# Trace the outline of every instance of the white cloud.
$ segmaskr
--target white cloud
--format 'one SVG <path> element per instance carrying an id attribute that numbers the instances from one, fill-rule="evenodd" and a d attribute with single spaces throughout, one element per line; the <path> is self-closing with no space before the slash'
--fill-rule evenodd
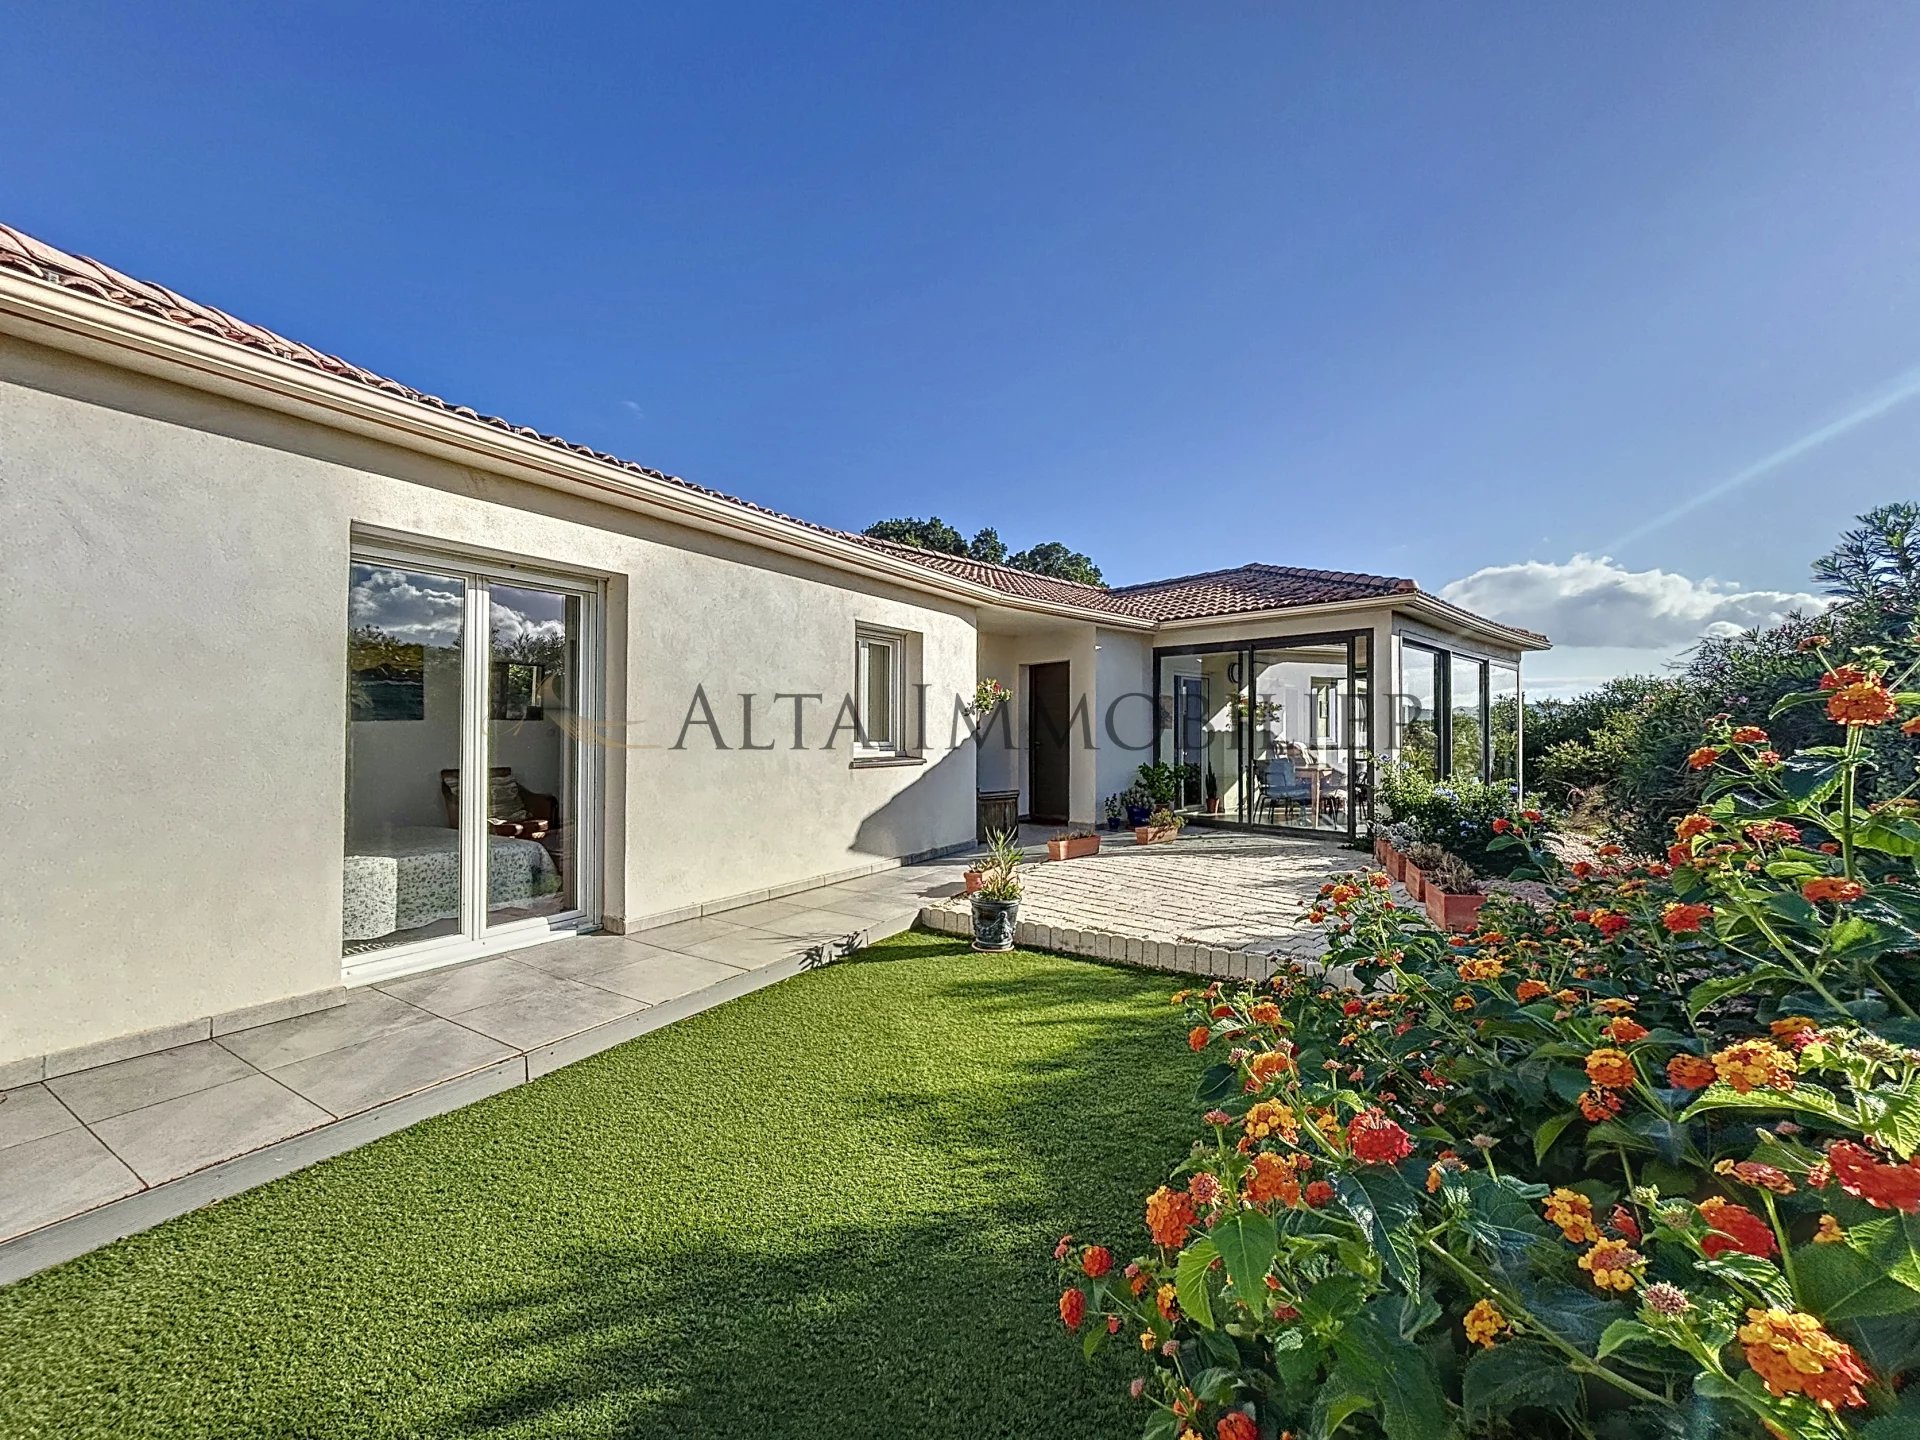
<path id="1" fill-rule="evenodd" d="M 1441 597 L 1476 613 L 1548 634 L 1557 647 L 1623 649 L 1673 654 L 1706 636 L 1733 634 L 1748 628 L 1776 623 L 1794 610 L 1818 610 L 1828 602 L 1811 593 L 1742 588 L 1736 583 L 1690 577 L 1658 568 L 1632 572 L 1607 557 L 1581 554 L 1565 562 L 1532 561 L 1484 568 L 1441 589 Z"/>
<path id="2" fill-rule="evenodd" d="M 463 589 L 460 582 L 384 568 L 368 568 L 358 573 L 350 590 L 349 609 L 353 626 L 371 625 L 399 640 L 433 646 L 457 645 L 463 622 Z"/>

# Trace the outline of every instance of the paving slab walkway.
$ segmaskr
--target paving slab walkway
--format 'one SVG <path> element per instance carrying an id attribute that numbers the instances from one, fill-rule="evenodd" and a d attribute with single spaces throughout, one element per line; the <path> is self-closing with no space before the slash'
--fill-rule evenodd
<path id="1" fill-rule="evenodd" d="M 1023 869 L 1024 889 L 1015 937 L 1018 945 L 1189 973 L 1243 979 L 1263 979 L 1292 958 L 1316 960 L 1323 950 L 1315 933 L 1300 920 L 1328 877 L 1372 864 L 1368 855 L 1320 839 L 1187 827 L 1175 840 L 1140 846 L 1129 831 L 1103 833 L 1099 854 L 1063 862 L 1046 862 L 1043 851 Z M 969 904 L 963 895 L 930 904 L 921 919 L 930 928 L 960 935 L 972 934 Z"/>

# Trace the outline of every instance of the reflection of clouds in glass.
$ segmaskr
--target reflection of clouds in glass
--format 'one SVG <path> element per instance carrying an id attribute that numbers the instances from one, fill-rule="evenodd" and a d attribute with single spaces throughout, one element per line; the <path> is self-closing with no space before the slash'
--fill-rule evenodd
<path id="1" fill-rule="evenodd" d="M 350 623 L 355 627 L 372 626 L 398 640 L 438 647 L 458 645 L 462 631 L 464 597 L 462 584 L 457 580 L 381 567 L 354 566 L 349 598 Z"/>
<path id="2" fill-rule="evenodd" d="M 509 649 L 524 641 L 532 643 L 556 643 L 564 641 L 566 633 L 566 600 L 564 596 L 551 592 L 496 585 L 491 589 L 491 629 L 495 645 L 503 649 Z"/>

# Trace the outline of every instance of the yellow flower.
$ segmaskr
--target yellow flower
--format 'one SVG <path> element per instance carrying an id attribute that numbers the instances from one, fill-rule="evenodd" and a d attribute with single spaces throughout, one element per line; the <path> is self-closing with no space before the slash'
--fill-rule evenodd
<path id="1" fill-rule="evenodd" d="M 1255 1103 L 1249 1110 L 1244 1120 L 1245 1133 L 1252 1139 L 1259 1140 L 1278 1135 L 1290 1143 L 1297 1135 L 1297 1116 L 1291 1107 L 1277 1100 L 1264 1100 Z"/>
<path id="2" fill-rule="evenodd" d="M 1499 1309 L 1489 1300 L 1482 1298 L 1468 1311 L 1463 1320 L 1463 1327 L 1468 1340 L 1485 1348 L 1491 1348 L 1499 1332 L 1509 1327 L 1509 1322 Z"/>
<path id="3" fill-rule="evenodd" d="M 1635 1270 L 1645 1263 L 1644 1257 L 1635 1252 L 1626 1241 L 1602 1238 L 1577 1260 L 1580 1268 L 1588 1270 L 1597 1288 L 1622 1292 L 1631 1290 L 1635 1283 Z"/>
<path id="4" fill-rule="evenodd" d="M 1813 1237 L 1814 1243 L 1843 1243 L 1846 1239 L 1846 1233 L 1832 1214 L 1824 1214 L 1819 1218 L 1818 1229 Z"/>
<path id="5" fill-rule="evenodd" d="M 1724 1048 L 1710 1057 L 1719 1078 L 1742 1095 L 1763 1087 L 1789 1091 L 1794 1087 L 1795 1056 L 1768 1040 L 1752 1039 Z"/>
<path id="6" fill-rule="evenodd" d="M 1597 1241 L 1600 1237 L 1594 1222 L 1592 1203 L 1585 1195 L 1565 1188 L 1555 1189 L 1543 1202 L 1546 1219 L 1560 1229 L 1568 1242 L 1581 1243 Z"/>

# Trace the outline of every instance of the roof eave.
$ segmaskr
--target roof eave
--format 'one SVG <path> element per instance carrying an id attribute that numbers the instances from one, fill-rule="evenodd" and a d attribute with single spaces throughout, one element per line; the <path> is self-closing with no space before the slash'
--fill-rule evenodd
<path id="1" fill-rule="evenodd" d="M 1344 614 L 1367 610 L 1413 610 L 1452 628 L 1496 640 L 1521 652 L 1541 651 L 1551 648 L 1551 642 L 1538 634 L 1481 617 L 1420 590 L 1412 590 L 1343 600 L 1162 620 L 1157 627 L 1160 631 L 1177 631 L 1225 625 Z"/>
<path id="2" fill-rule="evenodd" d="M 213 337 L 23 274 L 0 270 L 0 333 L 261 407 L 632 510 L 968 605 L 1148 630 L 1152 621 L 1122 614 L 1012 595 L 861 546 L 849 539 L 613 464 Z"/>

